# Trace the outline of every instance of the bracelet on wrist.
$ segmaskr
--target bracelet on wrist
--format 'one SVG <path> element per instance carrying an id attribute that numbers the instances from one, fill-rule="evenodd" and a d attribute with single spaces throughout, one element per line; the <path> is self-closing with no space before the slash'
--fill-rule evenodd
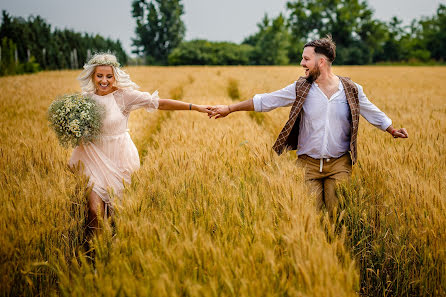
<path id="1" fill-rule="evenodd" d="M 189 110 L 192 110 L 192 103 L 190 103 L 189 106 Z"/>
<path id="2" fill-rule="evenodd" d="M 232 112 L 230 108 L 230 105 L 227 105 L 229 112 L 229 113 L 233 113 Z"/>
<path id="3" fill-rule="evenodd" d="M 395 138 L 397 137 L 393 134 L 398 131 L 397 129 L 393 129 L 391 132 L 391 135 Z"/>

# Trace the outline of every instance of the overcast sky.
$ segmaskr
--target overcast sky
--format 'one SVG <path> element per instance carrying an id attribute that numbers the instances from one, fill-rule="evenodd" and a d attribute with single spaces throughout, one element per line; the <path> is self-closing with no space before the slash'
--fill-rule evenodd
<path id="1" fill-rule="evenodd" d="M 68 28 L 79 32 L 98 33 L 103 36 L 115 39 L 120 39 L 126 51 L 130 54 L 131 48 L 131 39 L 134 35 L 135 22 L 131 15 L 131 0 L 105 0 L 101 1 L 83 0 L 0 0 L 0 10 L 5 10 L 13 16 L 21 16 L 26 18 L 30 15 L 39 15 L 54 27 L 61 29 Z M 185 11 L 183 18 L 186 28 L 186 40 L 201 38 L 216 41 L 230 41 L 238 43 L 251 34 L 255 33 L 257 29 L 256 25 L 262 18 L 265 13 L 272 17 L 286 11 L 286 0 L 183 0 Z M 396 15 L 407 24 L 413 19 L 423 16 L 433 16 L 440 3 L 446 4 L 446 0 L 368 0 L 369 6 L 374 9 L 376 18 L 386 21 Z"/>

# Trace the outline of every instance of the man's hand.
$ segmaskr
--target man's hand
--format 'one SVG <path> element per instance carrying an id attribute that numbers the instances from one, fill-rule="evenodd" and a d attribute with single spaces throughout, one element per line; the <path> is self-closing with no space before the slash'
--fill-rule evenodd
<path id="1" fill-rule="evenodd" d="M 405 128 L 401 128 L 399 129 L 392 129 L 390 132 L 391 135 L 395 138 L 408 138 L 408 133 L 406 129 Z"/>
<path id="2" fill-rule="evenodd" d="M 227 115 L 231 113 L 231 111 L 228 105 L 218 105 L 211 107 L 212 115 L 209 115 L 210 118 L 215 117 L 215 119 L 226 117 Z"/>

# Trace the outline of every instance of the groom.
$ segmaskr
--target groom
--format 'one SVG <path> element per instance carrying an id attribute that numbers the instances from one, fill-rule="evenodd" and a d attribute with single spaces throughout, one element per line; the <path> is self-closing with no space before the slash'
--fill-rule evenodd
<path id="1" fill-rule="evenodd" d="M 352 170 L 352 165 L 357 161 L 357 138 L 359 119 L 360 114 L 369 122 L 376 127 L 391 134 L 395 138 L 407 138 L 408 134 L 405 128 L 394 129 L 391 120 L 372 103 L 368 99 L 364 93 L 362 87 L 345 77 L 336 76 L 332 71 L 331 67 L 336 55 L 336 46 L 330 36 L 305 44 L 300 65 L 305 69 L 305 75 L 292 84 L 280 90 L 269 93 L 255 95 L 252 99 L 229 105 L 218 105 L 213 108 L 213 117 L 220 118 L 237 111 L 250 111 L 267 112 L 278 107 L 292 106 L 288 121 L 279 135 L 273 147 L 277 154 L 281 154 L 287 150 L 297 150 L 298 162 L 305 167 L 305 180 L 316 195 L 316 204 L 319 209 L 326 208 L 331 216 L 338 204 L 335 189 L 337 183 L 350 177 Z"/>

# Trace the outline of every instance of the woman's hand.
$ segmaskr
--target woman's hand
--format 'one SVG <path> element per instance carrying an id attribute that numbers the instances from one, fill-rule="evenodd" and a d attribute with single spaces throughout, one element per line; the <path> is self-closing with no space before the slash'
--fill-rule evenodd
<path id="1" fill-rule="evenodd" d="M 211 111 L 212 106 L 204 105 L 194 105 L 193 104 L 192 109 L 199 111 L 198 112 L 206 113 L 209 115 L 207 116 L 212 116 L 213 112 L 212 109 Z"/>

